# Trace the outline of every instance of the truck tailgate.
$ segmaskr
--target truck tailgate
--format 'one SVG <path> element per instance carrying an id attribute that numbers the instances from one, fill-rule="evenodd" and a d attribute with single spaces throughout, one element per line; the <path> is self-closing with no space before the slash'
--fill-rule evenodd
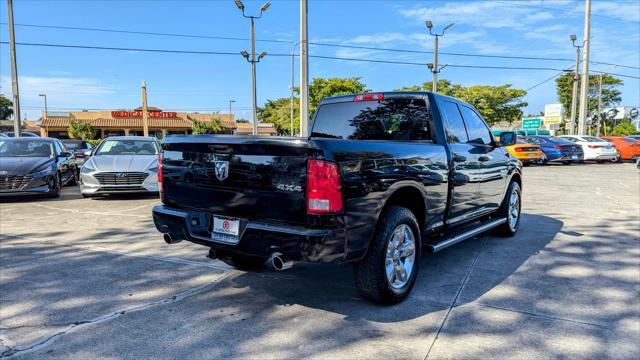
<path id="1" fill-rule="evenodd" d="M 268 138 L 248 136 L 243 137 L 233 136 L 171 136 L 163 141 L 163 203 L 173 207 L 200 210 L 208 213 L 252 220 L 266 220 L 304 223 L 306 219 L 305 187 L 306 179 L 306 160 L 313 152 L 308 146 L 308 140 L 297 138 Z"/>

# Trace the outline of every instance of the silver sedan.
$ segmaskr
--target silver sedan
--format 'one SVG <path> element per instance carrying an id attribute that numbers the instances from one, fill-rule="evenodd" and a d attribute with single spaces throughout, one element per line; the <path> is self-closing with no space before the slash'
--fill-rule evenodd
<path id="1" fill-rule="evenodd" d="M 80 177 L 81 181 L 80 188 L 83 197 L 90 197 L 105 194 L 143 192 L 158 192 L 157 169 L 160 146 L 157 140 L 151 137 L 129 136 L 118 136 L 116 137 L 109 137 L 102 141 L 82 167 Z"/>

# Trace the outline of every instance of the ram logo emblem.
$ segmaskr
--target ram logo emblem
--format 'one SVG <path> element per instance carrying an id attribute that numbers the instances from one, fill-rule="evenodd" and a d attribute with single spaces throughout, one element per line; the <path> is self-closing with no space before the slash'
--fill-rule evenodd
<path id="1" fill-rule="evenodd" d="M 221 181 L 224 181 L 228 176 L 229 166 L 229 162 L 227 161 L 216 161 L 214 162 L 215 166 L 215 174 L 217 179 Z"/>

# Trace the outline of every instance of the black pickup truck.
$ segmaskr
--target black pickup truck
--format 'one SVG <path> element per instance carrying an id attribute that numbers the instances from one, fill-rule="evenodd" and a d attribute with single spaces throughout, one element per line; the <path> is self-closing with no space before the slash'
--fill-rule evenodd
<path id="1" fill-rule="evenodd" d="M 517 231 L 520 219 L 522 178 L 520 162 L 509 155 L 503 146 L 512 145 L 516 139 L 514 132 L 502 132 L 499 144 L 492 136 L 486 124 L 472 106 L 453 98 L 427 92 L 386 92 L 340 96 L 323 99 L 315 115 L 308 138 L 243 136 L 173 136 L 165 139 L 158 169 L 162 204 L 153 209 L 154 222 L 168 244 L 184 240 L 210 247 L 209 256 L 240 268 L 262 267 L 269 259 L 277 270 L 290 268 L 297 261 L 343 263 L 353 263 L 357 287 L 372 300 L 388 304 L 400 302 L 408 295 L 416 279 L 422 251 L 435 252 L 491 229 L 497 234 L 511 236 Z"/>

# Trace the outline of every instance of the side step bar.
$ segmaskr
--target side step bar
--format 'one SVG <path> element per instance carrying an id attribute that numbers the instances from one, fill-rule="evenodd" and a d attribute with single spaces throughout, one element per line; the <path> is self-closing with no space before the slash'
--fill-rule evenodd
<path id="1" fill-rule="evenodd" d="M 483 224 L 477 227 L 463 233 L 434 244 L 426 246 L 427 250 L 434 253 L 440 251 L 453 245 L 468 239 L 506 222 L 508 218 L 499 218 Z"/>

